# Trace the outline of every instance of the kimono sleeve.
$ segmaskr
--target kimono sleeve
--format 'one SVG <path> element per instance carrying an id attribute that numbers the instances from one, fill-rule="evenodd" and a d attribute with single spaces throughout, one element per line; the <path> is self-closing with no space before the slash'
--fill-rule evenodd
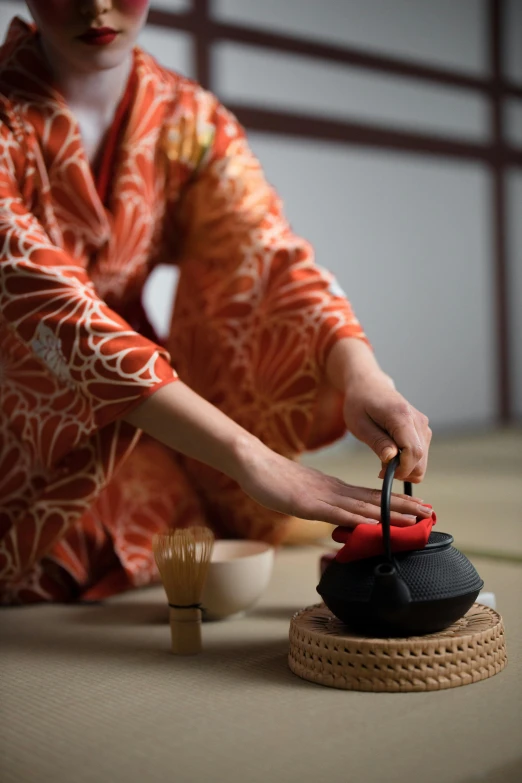
<path id="1" fill-rule="evenodd" d="M 181 262 L 182 276 L 191 280 L 192 296 L 199 296 L 206 317 L 221 323 L 224 318 L 244 320 L 262 319 L 266 325 L 286 323 L 291 331 L 304 337 L 316 361 L 323 368 L 328 352 L 339 339 L 350 337 L 368 341 L 345 295 L 330 272 L 316 264 L 313 247 L 306 240 L 294 234 L 284 215 L 280 199 L 265 178 L 260 164 L 249 147 L 244 130 L 234 116 L 209 94 L 202 91 L 192 107 L 187 106 L 178 133 L 172 134 L 173 142 L 179 145 L 179 156 L 171 149 L 171 157 L 193 168 L 193 174 L 184 190 L 178 212 L 178 218 L 181 235 Z"/>
<path id="2" fill-rule="evenodd" d="M 102 427 L 120 417 L 160 386 L 173 380 L 177 377 L 169 362 L 169 355 L 162 349 L 137 333 L 99 298 L 84 266 L 51 242 L 43 227 L 27 207 L 18 184 L 26 176 L 27 152 L 8 127 L 2 123 L 0 130 L 0 317 L 10 334 L 46 367 L 61 395 L 62 403 L 68 396 L 82 399 L 83 434 Z M 42 375 L 35 372 L 35 385 Z"/>

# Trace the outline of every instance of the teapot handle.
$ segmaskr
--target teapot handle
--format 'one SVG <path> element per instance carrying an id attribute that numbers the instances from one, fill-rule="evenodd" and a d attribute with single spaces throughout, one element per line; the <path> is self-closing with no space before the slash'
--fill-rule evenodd
<path id="1" fill-rule="evenodd" d="M 376 565 L 374 571 L 374 582 L 370 599 L 379 617 L 385 621 L 392 621 L 396 614 L 404 611 L 411 602 L 411 594 L 408 586 L 402 577 L 398 566 L 394 560 L 391 549 L 390 518 L 391 490 L 395 472 L 400 462 L 400 454 L 397 454 L 386 467 L 381 498 L 381 521 L 384 549 L 387 562 L 381 562 Z M 411 496 L 411 484 L 405 482 L 405 492 Z"/>
<path id="2" fill-rule="evenodd" d="M 392 487 L 395 473 L 400 463 L 400 451 L 387 465 L 383 482 L 381 501 L 381 513 L 382 531 L 385 554 L 389 562 L 393 564 L 390 533 L 390 510 Z M 404 482 L 404 493 L 411 497 L 412 495 L 412 486 L 411 482 Z"/>

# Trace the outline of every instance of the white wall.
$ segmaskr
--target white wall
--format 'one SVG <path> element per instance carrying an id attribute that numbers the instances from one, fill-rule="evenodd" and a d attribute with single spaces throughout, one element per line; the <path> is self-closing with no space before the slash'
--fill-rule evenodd
<path id="1" fill-rule="evenodd" d="M 193 77 L 193 59 L 192 54 L 193 46 L 191 38 L 187 33 L 147 24 L 140 34 L 138 42 L 141 47 L 151 54 L 163 65 L 170 69 L 189 77 Z"/>
<path id="2" fill-rule="evenodd" d="M 250 134 L 253 149 L 264 162 L 266 174 L 285 199 L 287 215 L 295 231 L 307 237 L 315 246 L 317 262 L 334 272 L 364 326 L 382 364 L 413 404 L 428 412 L 435 426 L 464 426 L 491 420 L 495 405 L 494 322 L 490 257 L 489 192 L 487 173 L 481 166 L 407 155 L 351 149 L 343 145 L 276 139 L 264 134 Z"/>

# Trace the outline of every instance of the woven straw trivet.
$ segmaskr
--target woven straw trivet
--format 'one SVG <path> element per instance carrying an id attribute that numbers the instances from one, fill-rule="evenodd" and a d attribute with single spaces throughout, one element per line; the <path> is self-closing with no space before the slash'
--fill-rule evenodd
<path id="1" fill-rule="evenodd" d="M 440 690 L 477 682 L 499 673 L 507 663 L 503 622 L 501 616 L 489 607 L 474 604 L 465 616 L 446 630 L 432 635 L 402 638 L 371 638 L 354 634 L 321 603 L 298 612 L 291 620 L 289 663 L 290 669 L 299 676 L 314 683 L 343 689 L 379 692 L 410 692 Z"/>

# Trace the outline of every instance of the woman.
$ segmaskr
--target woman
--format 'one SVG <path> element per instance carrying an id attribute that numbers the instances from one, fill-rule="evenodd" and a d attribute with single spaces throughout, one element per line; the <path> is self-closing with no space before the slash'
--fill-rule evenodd
<path id="1" fill-rule="evenodd" d="M 283 541 L 292 517 L 322 520 L 336 525 L 377 524 L 380 493 L 346 484 L 296 463 L 299 453 L 338 439 L 347 428 L 373 449 L 384 464 L 401 448 L 400 478 L 418 483 L 424 475 L 431 433 L 425 416 L 409 406 L 377 364 L 357 320 L 329 274 L 314 264 L 311 247 L 291 232 L 236 119 L 203 88 L 163 68 L 133 44 L 147 16 L 147 0 L 27 0 L 36 27 L 14 20 L 0 54 L 0 106 L 1 356 L 0 583 L 3 603 L 100 598 L 156 578 L 150 544 L 153 533 L 174 525 L 211 524 L 218 535 Z M 179 264 L 180 280 L 167 346 L 160 345 L 139 304 L 145 279 L 159 262 Z M 396 496 L 393 501 L 393 523 L 402 526 L 432 513 L 418 500 Z"/>

